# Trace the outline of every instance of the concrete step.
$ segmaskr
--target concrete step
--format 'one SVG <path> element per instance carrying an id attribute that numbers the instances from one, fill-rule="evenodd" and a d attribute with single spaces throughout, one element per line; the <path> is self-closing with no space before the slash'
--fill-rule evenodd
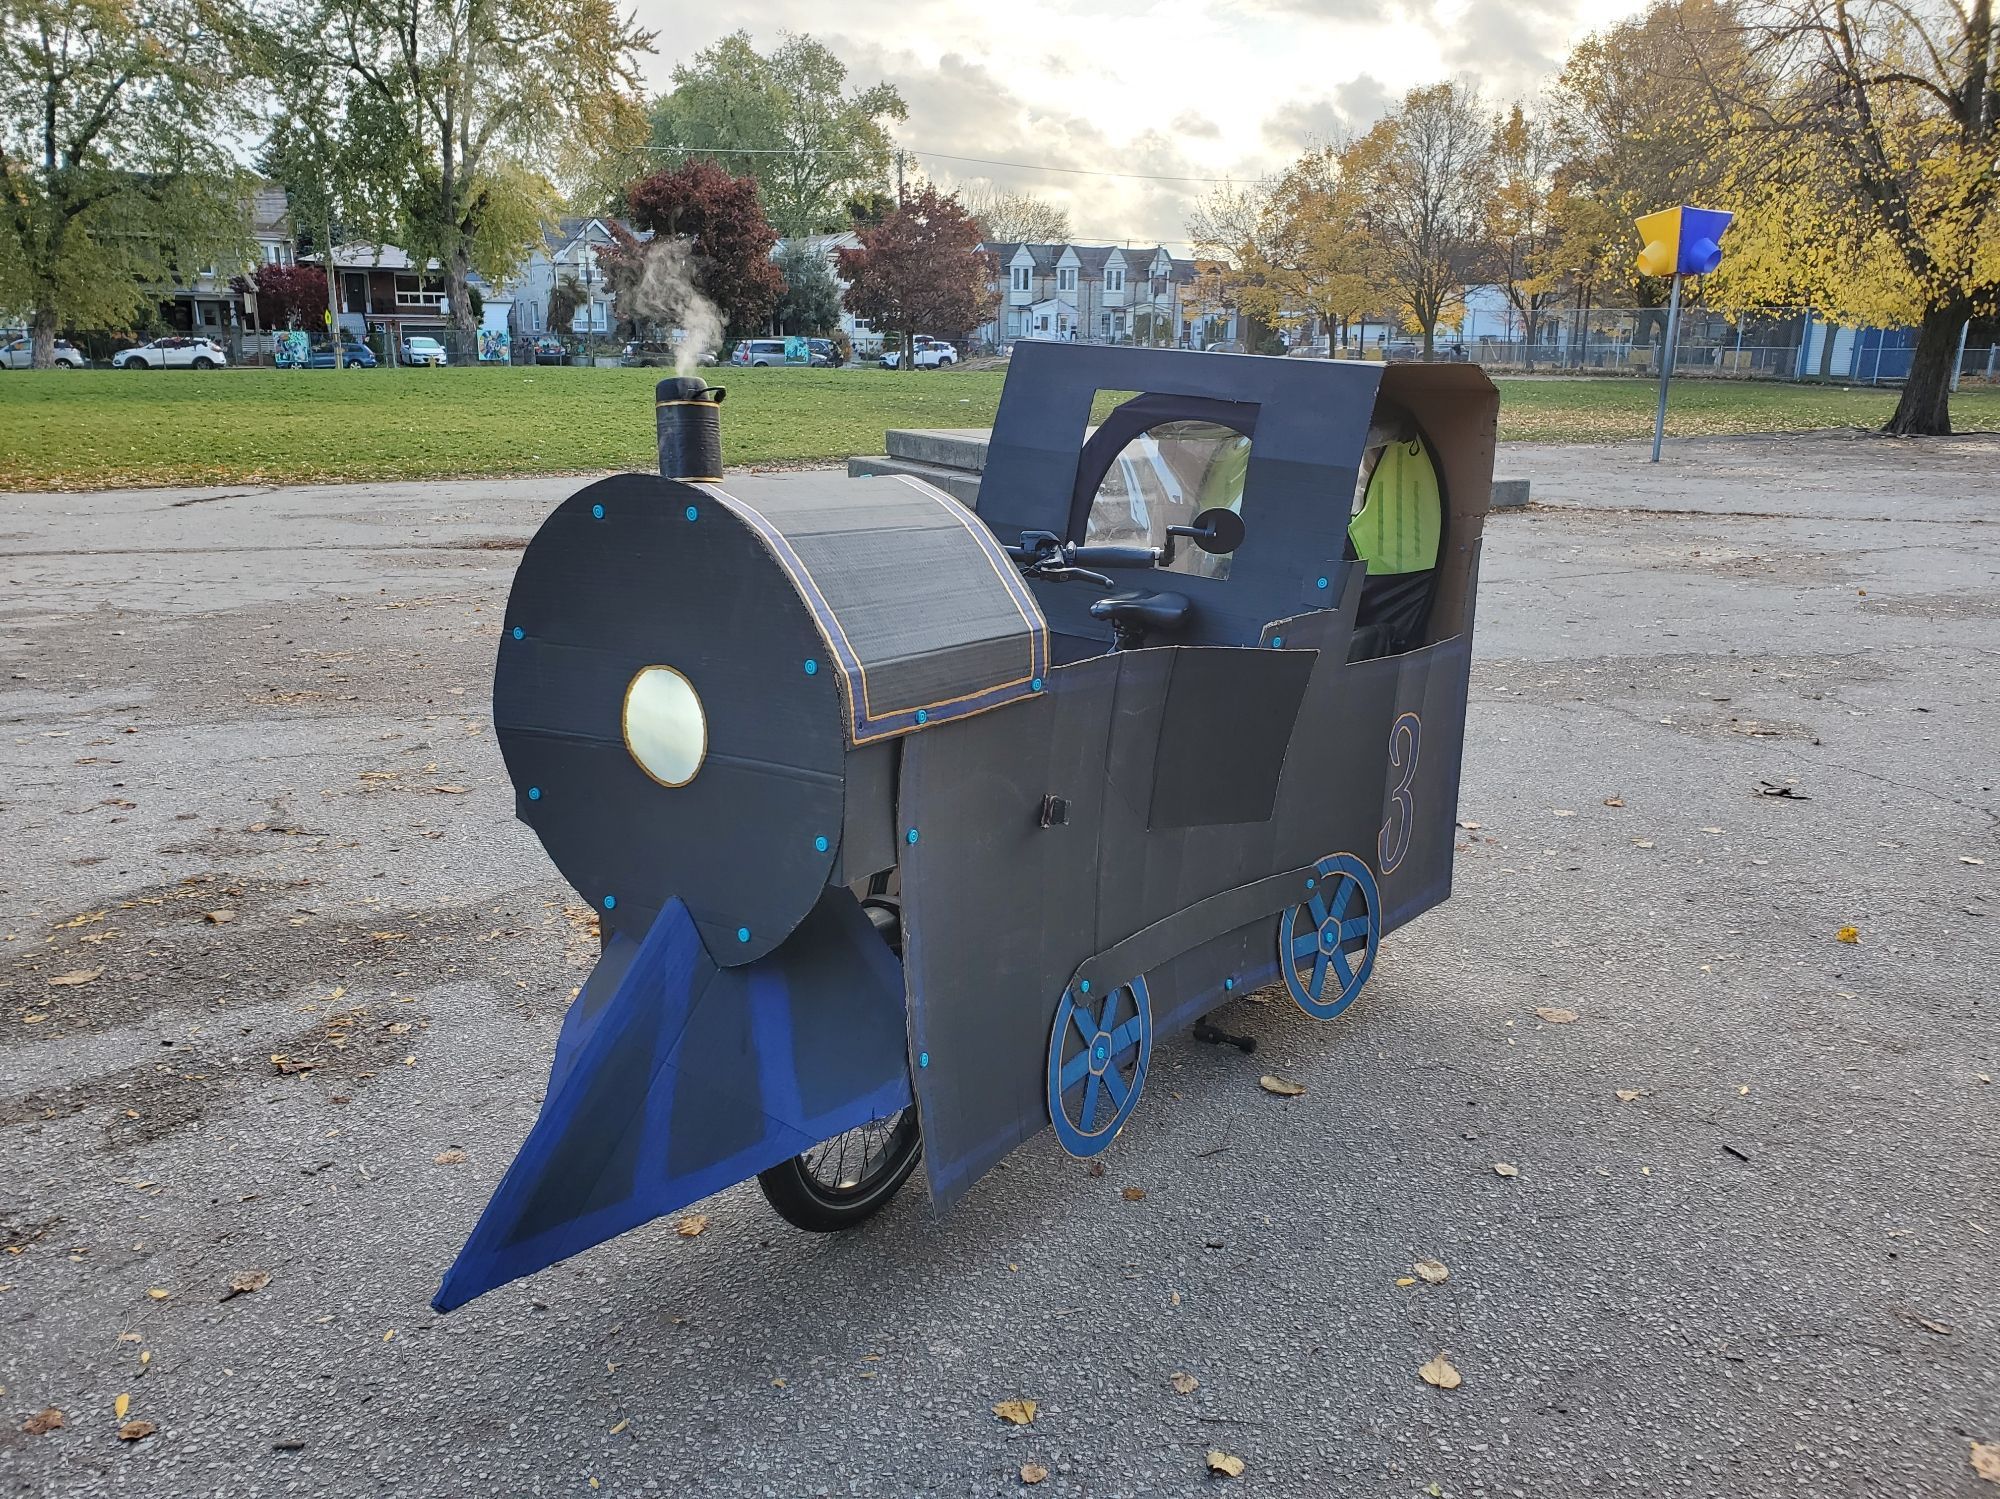
<path id="1" fill-rule="evenodd" d="M 887 455 L 893 458 L 977 474 L 984 469 L 990 429 L 891 429 L 886 434 Z"/>
<path id="2" fill-rule="evenodd" d="M 907 475 L 921 479 L 943 490 L 969 508 L 976 502 L 980 475 L 960 469 L 884 455 L 852 456 L 848 461 L 848 473 L 850 477 L 881 475 Z"/>

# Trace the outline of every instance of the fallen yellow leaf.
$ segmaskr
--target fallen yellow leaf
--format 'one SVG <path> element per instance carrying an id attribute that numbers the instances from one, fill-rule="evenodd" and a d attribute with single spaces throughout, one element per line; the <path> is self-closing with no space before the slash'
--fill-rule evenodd
<path id="1" fill-rule="evenodd" d="M 1122 1189 L 1122 1198 L 1128 1202 L 1137 1202 L 1143 1200 L 1146 1195 L 1144 1189 L 1134 1186 L 1128 1186 Z"/>
<path id="2" fill-rule="evenodd" d="M 1413 1286 L 1417 1283 L 1415 1278 L 1410 1276 L 1405 1276 L 1396 1278 L 1395 1283 L 1399 1288 L 1407 1288 Z"/>
<path id="3" fill-rule="evenodd" d="M 1035 1401 L 1023 1399 L 1009 1399 L 997 1403 L 993 1408 L 994 1414 L 1001 1419 L 1017 1426 L 1024 1426 L 1032 1423 L 1035 1418 L 1037 1406 Z"/>
<path id="4" fill-rule="evenodd" d="M 1579 1018 L 1576 1011 L 1566 1008 L 1543 1006 L 1536 1009 L 1535 1013 L 1537 1017 L 1550 1024 L 1565 1024 L 1573 1022 Z"/>
<path id="5" fill-rule="evenodd" d="M 157 1429 L 154 1423 L 144 1420 L 131 1420 L 123 1423 L 118 1429 L 117 1436 L 120 1441 L 135 1442 L 146 1439 L 155 1433 Z"/>
<path id="6" fill-rule="evenodd" d="M 204 920 L 211 924 L 219 925 L 233 922 L 236 918 L 236 913 L 229 909 L 219 909 L 203 912 Z"/>
<path id="7" fill-rule="evenodd" d="M 1639 1090 L 1621 1089 L 1616 1091 L 1616 1096 L 1621 1103 L 1635 1101 L 1642 1096 Z"/>
<path id="8" fill-rule="evenodd" d="M 1852 944 L 1859 943 L 1859 930 L 1853 924 L 1840 927 L 1836 933 L 1837 940 L 1843 943 Z"/>
<path id="9" fill-rule="evenodd" d="M 619 1434 L 626 1430 L 630 1424 L 629 1419 L 623 1419 L 612 1427 L 611 1427 L 608 1434 L 613 1435 Z"/>
<path id="10" fill-rule="evenodd" d="M 157 1287 L 147 1289 L 147 1296 L 154 1301 L 163 1301 L 169 1298 L 171 1293 L 168 1289 Z"/>
<path id="11" fill-rule="evenodd" d="M 1040 1484 L 1048 1475 L 1048 1469 L 1040 1464 L 1032 1462 L 1022 1464 L 1019 1473 L 1022 1483 L 1029 1485 Z"/>
<path id="12" fill-rule="evenodd" d="M 1435 1285 L 1444 1283 L 1449 1277 L 1449 1270 L 1442 1262 L 1429 1258 L 1417 1261 L 1413 1268 L 1418 1277 L 1428 1284 Z"/>
<path id="13" fill-rule="evenodd" d="M 677 1236 L 689 1238 L 698 1236 L 706 1231 L 710 1222 L 708 1215 L 695 1214 L 682 1217 L 676 1225 Z"/>
<path id="14" fill-rule="evenodd" d="M 1441 1354 L 1420 1367 L 1418 1372 L 1421 1379 L 1428 1384 L 1441 1389 L 1448 1390 L 1457 1388 L 1462 1382 L 1462 1374 Z"/>
<path id="15" fill-rule="evenodd" d="M 1269 1074 L 1259 1077 L 1260 1086 L 1266 1091 L 1283 1097 L 1294 1097 L 1303 1095 L 1306 1091 L 1305 1086 L 1289 1080 Z"/>
<path id="16" fill-rule="evenodd" d="M 1199 1381 L 1192 1375 L 1184 1371 L 1176 1371 L 1171 1375 L 1170 1382 L 1172 1387 L 1176 1393 L 1184 1395 L 1193 1393 L 1199 1386 Z"/>
<path id="17" fill-rule="evenodd" d="M 129 1411 L 131 1399 L 129 1393 L 121 1393 L 114 1399 L 114 1415 L 117 1420 L 124 1421 Z"/>
<path id="18" fill-rule="evenodd" d="M 442 1165 L 454 1165 L 464 1163 L 467 1158 L 466 1152 L 461 1148 L 453 1146 L 434 1156 L 434 1163 Z"/>
<path id="19" fill-rule="evenodd" d="M 1975 1475 L 1990 1483 L 2000 1484 L 2000 1445 L 1975 1442 L 1971 1443 L 1969 1460 Z"/>
<path id="20" fill-rule="evenodd" d="M 1513 1178 L 1519 1175 L 1518 1168 L 1511 1163 L 1503 1162 L 1496 1162 L 1493 1166 L 1494 1173 L 1505 1178 Z"/>
<path id="21" fill-rule="evenodd" d="M 1241 1476 L 1245 1467 L 1244 1460 L 1219 1449 L 1210 1449 L 1206 1456 L 1206 1463 L 1210 1472 L 1231 1478 Z"/>
<path id="22" fill-rule="evenodd" d="M 382 1340 L 385 1344 L 394 1338 L 396 1329 L 391 1328 L 383 1334 Z"/>
<path id="23" fill-rule="evenodd" d="M 50 978 L 47 982 L 49 986 L 75 986 L 94 982 L 103 975 L 105 969 L 101 966 L 97 968 L 71 971 Z"/>

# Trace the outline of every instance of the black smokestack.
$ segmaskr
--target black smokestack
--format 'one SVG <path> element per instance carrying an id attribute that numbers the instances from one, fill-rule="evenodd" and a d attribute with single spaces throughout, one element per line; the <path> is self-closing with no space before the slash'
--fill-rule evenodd
<path id="1" fill-rule="evenodd" d="M 718 407 L 727 393 L 722 388 L 709 386 L 701 377 L 677 376 L 659 380 L 656 389 L 656 405 L 659 471 L 666 478 L 699 481 L 719 481 L 723 475 Z"/>

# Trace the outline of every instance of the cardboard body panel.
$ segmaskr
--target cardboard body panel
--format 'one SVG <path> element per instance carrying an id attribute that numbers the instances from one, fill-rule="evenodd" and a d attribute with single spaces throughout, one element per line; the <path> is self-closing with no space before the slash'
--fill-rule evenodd
<path id="1" fill-rule="evenodd" d="M 711 962 L 682 903 L 670 899 L 643 940 L 617 934 L 586 987 L 613 991 L 577 1001 L 564 1033 L 541 1114 L 432 1302 L 442 1312 L 798 1154 L 824 1139 L 895 1112 L 910 1102 L 903 1038 L 901 978 L 893 957 L 851 894 L 832 888 L 781 950 L 753 964 L 724 969 Z"/>
<path id="2" fill-rule="evenodd" d="M 1026 698 L 1047 669 L 1046 625 L 1017 569 L 988 531 L 945 493 L 914 479 L 807 474 L 703 486 L 760 533 L 814 614 L 847 702 L 850 742 L 859 745 Z"/>

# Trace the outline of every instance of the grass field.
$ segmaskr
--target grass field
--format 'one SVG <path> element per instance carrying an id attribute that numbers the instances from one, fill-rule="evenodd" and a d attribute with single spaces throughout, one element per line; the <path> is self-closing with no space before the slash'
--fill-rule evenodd
<path id="1" fill-rule="evenodd" d="M 434 478 L 449 476 L 589 472 L 653 464 L 652 385 L 659 371 L 520 367 L 448 370 L 0 373 L 0 488 L 21 490 Z M 827 462 L 879 450 L 888 427 L 985 426 L 993 420 L 1003 377 L 1000 371 L 730 370 L 711 372 L 729 388 L 723 423 L 728 464 Z M 1676 386 L 1669 433 L 1681 436 L 1879 425 L 1893 408 L 1894 392 L 1692 380 Z M 1641 380 L 1502 379 L 1501 438 L 1552 442 L 1626 440 L 1650 434 L 1654 387 Z M 1954 424 L 1961 430 L 2000 430 L 2000 391 L 1966 391 L 1954 400 Z"/>

